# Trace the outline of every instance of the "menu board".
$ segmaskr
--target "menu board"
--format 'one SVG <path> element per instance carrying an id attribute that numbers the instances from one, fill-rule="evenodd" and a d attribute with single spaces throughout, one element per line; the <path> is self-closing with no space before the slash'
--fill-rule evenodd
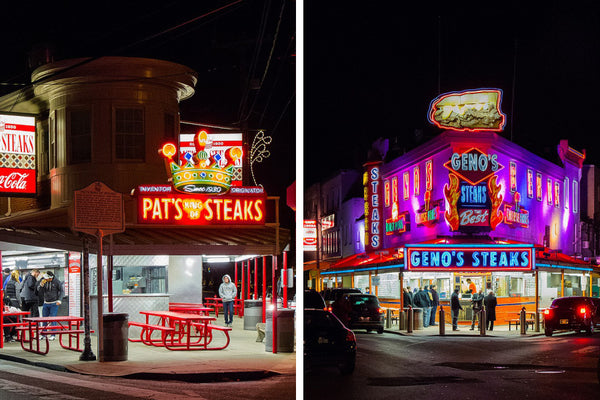
<path id="1" fill-rule="evenodd" d="M 69 263 L 67 271 L 68 279 L 65 279 L 65 291 L 68 295 L 69 299 L 69 316 L 81 316 L 81 254 L 77 252 L 69 252 Z"/>

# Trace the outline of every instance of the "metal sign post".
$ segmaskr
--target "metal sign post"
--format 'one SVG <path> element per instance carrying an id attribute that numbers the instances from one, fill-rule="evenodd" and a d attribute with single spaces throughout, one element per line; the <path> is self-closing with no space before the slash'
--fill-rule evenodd
<path id="1" fill-rule="evenodd" d="M 94 182 L 83 189 L 74 191 L 72 214 L 72 230 L 94 235 L 97 239 L 97 290 L 98 332 L 97 330 L 99 360 L 104 362 L 103 329 L 103 267 L 102 263 L 103 245 L 102 240 L 104 235 L 123 232 L 125 228 L 124 207 L 122 194 L 112 190 L 102 182 Z M 89 329 L 89 307 L 84 306 L 86 331 Z M 84 296 L 89 298 L 89 285 L 87 289 L 84 278 Z M 113 279 L 109 274 L 108 279 Z M 111 303 L 108 309 L 112 309 Z"/>

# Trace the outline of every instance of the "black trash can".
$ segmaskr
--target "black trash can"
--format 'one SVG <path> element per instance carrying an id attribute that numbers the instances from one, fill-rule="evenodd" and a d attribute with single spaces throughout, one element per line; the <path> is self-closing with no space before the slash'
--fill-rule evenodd
<path id="1" fill-rule="evenodd" d="M 100 361 L 127 361 L 128 355 L 128 314 L 124 313 L 107 313 L 103 315 L 103 346 L 104 354 L 100 356 Z"/>
<path id="2" fill-rule="evenodd" d="M 294 317 L 295 311 L 290 309 L 277 309 L 277 352 L 294 352 Z M 273 346 L 273 310 L 267 310 L 266 321 L 266 326 L 265 349 L 268 352 L 272 352 Z"/>
<path id="3" fill-rule="evenodd" d="M 243 315 L 244 322 L 244 330 L 256 330 L 256 324 L 262 322 L 262 300 L 244 300 L 244 317 Z"/>

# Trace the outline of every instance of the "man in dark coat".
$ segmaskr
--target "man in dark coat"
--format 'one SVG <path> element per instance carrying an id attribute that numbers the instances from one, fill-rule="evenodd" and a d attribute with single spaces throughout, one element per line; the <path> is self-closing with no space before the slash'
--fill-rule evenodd
<path id="1" fill-rule="evenodd" d="M 413 300 L 415 306 L 422 309 L 423 315 L 423 327 L 425 328 L 429 326 L 429 317 L 430 319 L 429 311 L 431 306 L 431 302 L 429 298 L 428 292 L 425 290 L 420 290 L 415 293 Z"/>
<path id="2" fill-rule="evenodd" d="M 479 318 L 479 314 L 483 306 L 484 295 L 483 294 L 483 289 L 480 289 L 480 291 L 472 295 L 472 313 L 473 311 L 472 318 L 472 324 L 470 330 L 474 330 L 475 323 L 478 319 Z"/>
<path id="3" fill-rule="evenodd" d="M 437 307 L 439 306 L 439 296 L 436 290 L 436 286 L 435 284 L 430 286 L 429 292 L 432 298 L 431 313 L 430 321 L 429 325 L 434 326 L 438 326 L 435 322 L 436 318 Z"/>
<path id="4" fill-rule="evenodd" d="M 488 295 L 484 299 L 484 305 L 486 310 L 488 330 L 493 331 L 493 326 L 496 319 L 496 314 L 495 310 L 497 305 L 497 300 L 493 292 L 494 291 L 490 291 Z"/>
<path id="5" fill-rule="evenodd" d="M 452 321 L 452 325 L 453 331 L 458 331 L 458 318 L 459 310 L 462 310 L 462 306 L 460 304 L 459 297 L 458 292 L 459 294 L 459 289 L 455 289 L 452 295 L 451 296 L 451 307 Z"/>
<path id="6" fill-rule="evenodd" d="M 410 287 L 408 287 L 403 289 L 403 299 L 404 307 L 414 306 L 413 301 L 413 297 Z"/>

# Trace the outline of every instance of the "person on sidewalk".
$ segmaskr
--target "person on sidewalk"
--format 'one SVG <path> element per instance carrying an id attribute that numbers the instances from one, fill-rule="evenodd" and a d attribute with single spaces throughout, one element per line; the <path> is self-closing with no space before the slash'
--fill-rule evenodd
<path id="1" fill-rule="evenodd" d="M 421 308 L 423 313 L 423 327 L 426 328 L 430 325 L 429 324 L 431 304 L 427 290 L 418 290 L 415 294 L 413 300 L 415 307 Z M 420 288 L 415 288 L 418 289 Z"/>
<path id="2" fill-rule="evenodd" d="M 414 307 L 413 300 L 413 295 L 410 286 L 408 287 L 403 288 L 403 297 L 404 307 L 410 307 L 408 306 Z"/>
<path id="3" fill-rule="evenodd" d="M 62 282 L 56 278 L 52 272 L 48 271 L 43 276 L 38 286 L 38 293 L 42 295 L 44 299 L 44 304 L 42 308 L 42 317 L 56 316 L 58 312 L 58 309 L 64 296 L 64 287 Z M 49 335 L 48 340 L 55 340 L 55 335 Z M 56 325 L 52 323 L 48 325 Z"/>
<path id="4" fill-rule="evenodd" d="M 36 291 L 38 276 L 40 275 L 40 271 L 37 269 L 35 269 L 27 273 L 23 281 L 21 290 L 22 308 L 23 311 L 29 311 L 31 317 L 39 317 L 38 302 L 38 295 Z"/>
<path id="5" fill-rule="evenodd" d="M 8 300 L 8 305 L 14 307 L 18 309 L 21 307 L 19 293 L 20 289 L 19 276 L 19 271 L 15 270 L 10 273 L 10 278 L 8 281 L 4 290 L 4 295 Z"/>
<path id="6" fill-rule="evenodd" d="M 496 319 L 496 312 L 497 300 L 493 292 L 494 291 L 490 291 L 488 295 L 484 299 L 484 304 L 487 316 L 487 320 L 488 330 L 493 331 L 494 322 Z"/>
<path id="7" fill-rule="evenodd" d="M 232 283 L 229 275 L 225 274 L 222 279 L 222 283 L 219 287 L 218 291 L 223 303 L 223 310 L 225 323 L 226 327 L 232 327 L 232 324 L 234 312 L 234 302 L 237 296 L 237 290 L 236 285 Z"/>
<path id="8" fill-rule="evenodd" d="M 432 304 L 431 307 L 430 326 L 438 326 L 435 322 L 436 318 L 437 309 L 439 305 L 439 296 L 436 290 L 436 285 L 434 284 L 429 286 L 429 293 L 431 297 Z"/>
<path id="9" fill-rule="evenodd" d="M 452 326 L 452 330 L 454 331 L 458 331 L 458 317 L 459 311 L 463 309 L 461 305 L 460 306 L 459 295 L 459 289 L 455 289 L 452 295 L 451 296 L 451 304 Z"/>
<path id="10" fill-rule="evenodd" d="M 479 318 L 479 314 L 481 310 L 483 305 L 482 304 L 484 299 L 483 290 L 482 288 L 478 293 L 473 294 L 471 301 L 472 301 L 472 324 L 470 330 L 474 330 L 475 324 L 475 323 Z"/>

